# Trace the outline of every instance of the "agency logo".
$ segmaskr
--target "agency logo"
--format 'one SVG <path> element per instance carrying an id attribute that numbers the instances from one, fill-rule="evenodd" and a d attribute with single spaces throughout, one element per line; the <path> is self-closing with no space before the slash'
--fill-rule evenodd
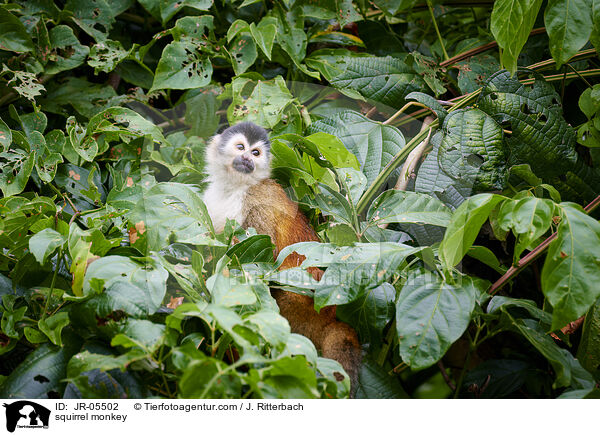
<path id="1" fill-rule="evenodd" d="M 24 428 L 28 429 L 43 428 L 48 428 L 50 414 L 50 410 L 41 405 L 30 401 L 22 400 L 8 404 L 4 404 L 6 416 L 6 427 L 9 432 L 14 432 L 16 428 Z"/>

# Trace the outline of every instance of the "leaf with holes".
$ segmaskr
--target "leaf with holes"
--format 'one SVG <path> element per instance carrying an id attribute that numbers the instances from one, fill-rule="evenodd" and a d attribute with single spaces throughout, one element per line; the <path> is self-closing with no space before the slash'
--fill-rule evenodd
<path id="1" fill-rule="evenodd" d="M 33 169 L 35 160 L 35 154 L 31 154 L 21 149 L 17 149 L 0 153 L 0 165 L 1 169 L 0 178 L 0 188 L 5 197 L 16 195 L 20 193 L 24 190 Z"/>
<path id="2" fill-rule="evenodd" d="M 257 50 L 255 42 L 251 35 L 248 33 L 238 35 L 230 45 L 229 51 L 233 68 L 236 75 L 242 74 L 244 72 L 257 60 Z"/>
<path id="3" fill-rule="evenodd" d="M 438 161 L 441 169 L 452 178 L 466 182 L 472 185 L 474 189 L 481 191 L 500 190 L 504 188 L 507 177 L 507 157 L 505 153 L 502 128 L 487 114 L 477 109 L 469 109 L 454 111 L 445 118 L 441 130 L 443 135 L 438 153 Z"/>
<path id="4" fill-rule="evenodd" d="M 49 32 L 51 51 L 48 57 L 48 62 L 45 68 L 45 74 L 56 74 L 60 72 L 73 69 L 83 64 L 90 50 L 88 46 L 82 45 L 74 34 L 72 29 L 66 25 L 59 25 L 52 28 Z"/>
<path id="5" fill-rule="evenodd" d="M 563 119 L 559 96 L 552 85 L 546 82 L 538 75 L 534 75 L 535 81 L 532 86 L 523 85 L 506 71 L 500 71 L 492 75 L 482 90 L 478 102 L 479 109 L 486 113 L 505 129 L 512 132 L 505 140 L 511 152 L 510 163 L 529 163 L 536 174 L 542 177 L 558 174 L 568 170 L 577 159 L 575 148 L 575 132 Z"/>
<path id="6" fill-rule="evenodd" d="M 255 80 L 248 78 L 235 78 L 231 84 L 231 88 L 233 95 L 233 100 L 227 110 L 227 115 L 228 121 L 232 124 L 241 121 L 249 121 L 254 122 L 266 128 L 272 128 L 280 121 L 283 111 L 288 104 L 292 103 L 293 98 L 281 76 L 278 76 L 270 80 Z"/>
<path id="7" fill-rule="evenodd" d="M 130 51 L 124 49 L 120 41 L 106 40 L 93 45 L 90 51 L 87 64 L 94 68 L 95 75 L 96 74 L 101 71 L 102 72 L 108 73 L 114 69 L 119 63 L 129 55 Z"/>
<path id="8" fill-rule="evenodd" d="M 212 72 L 212 65 L 209 59 L 200 55 L 196 46 L 188 42 L 180 41 L 175 41 L 166 46 L 163 51 L 155 72 L 155 76 L 150 92 L 160 89 L 187 89 L 201 87 L 210 83 Z"/>

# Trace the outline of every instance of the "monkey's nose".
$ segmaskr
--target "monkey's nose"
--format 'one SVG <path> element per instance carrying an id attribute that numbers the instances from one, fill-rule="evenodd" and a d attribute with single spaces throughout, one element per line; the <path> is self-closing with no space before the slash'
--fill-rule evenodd
<path id="1" fill-rule="evenodd" d="M 237 171 L 243 173 L 249 173 L 253 171 L 254 169 L 254 162 L 248 158 L 242 155 L 243 156 L 237 156 L 233 161 L 233 168 Z"/>

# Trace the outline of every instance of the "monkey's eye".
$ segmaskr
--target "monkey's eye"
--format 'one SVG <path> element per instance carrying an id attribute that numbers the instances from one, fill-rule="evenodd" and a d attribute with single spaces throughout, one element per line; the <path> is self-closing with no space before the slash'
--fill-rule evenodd
<path id="1" fill-rule="evenodd" d="M 255 149 L 251 151 L 254 156 L 258 156 L 260 155 L 260 151 L 257 149 Z"/>
<path id="2" fill-rule="evenodd" d="M 243 144 L 240 143 L 236 145 L 236 146 L 238 150 L 242 150 L 242 152 L 245 148 Z"/>

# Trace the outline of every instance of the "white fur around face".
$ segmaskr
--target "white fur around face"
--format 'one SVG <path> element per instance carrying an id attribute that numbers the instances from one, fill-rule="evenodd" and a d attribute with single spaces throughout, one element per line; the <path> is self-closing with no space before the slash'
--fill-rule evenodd
<path id="1" fill-rule="evenodd" d="M 262 142 L 249 144 L 244 135 L 239 134 L 232 137 L 226 145 L 220 147 L 221 135 L 216 135 L 209 143 L 206 154 L 206 164 L 208 187 L 202 196 L 216 231 L 222 233 L 227 219 L 236 220 L 239 224 L 243 223 L 242 209 L 245 196 L 248 188 L 270 177 L 270 155 L 266 152 Z M 255 164 L 255 170 L 248 174 L 241 173 L 232 168 L 233 158 L 255 148 L 259 148 L 261 152 L 260 156 L 252 157 Z M 238 150 L 235 146 L 239 143 L 244 144 L 244 150 Z"/>

